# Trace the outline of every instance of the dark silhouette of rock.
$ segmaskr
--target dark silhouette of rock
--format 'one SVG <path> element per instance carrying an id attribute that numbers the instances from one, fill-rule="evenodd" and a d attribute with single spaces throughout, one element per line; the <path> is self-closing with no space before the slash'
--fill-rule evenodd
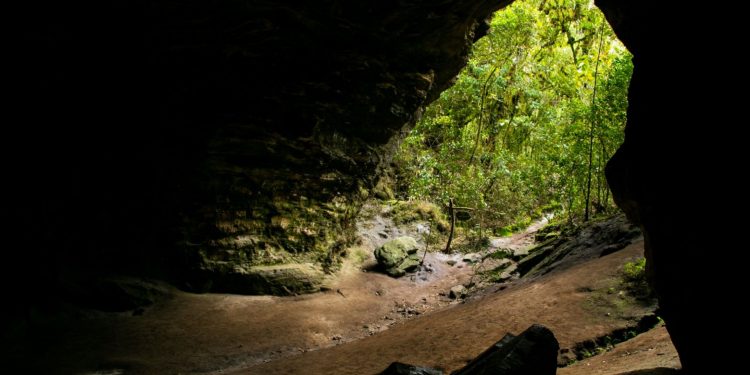
<path id="1" fill-rule="evenodd" d="M 442 371 L 430 368 L 415 366 L 402 363 L 398 362 L 394 362 L 379 375 L 441 375 L 444 373 Z"/>
<path id="2" fill-rule="evenodd" d="M 452 373 L 453 375 L 555 375 L 557 368 L 557 357 L 559 345 L 553 333 L 547 328 L 541 325 L 534 324 L 518 336 L 507 334 L 504 338 L 481 354 L 463 368 Z"/>
<path id="3" fill-rule="evenodd" d="M 501 340 L 470 362 L 462 369 L 452 372 L 451 375 L 555 375 L 557 368 L 557 356 L 559 345 L 553 333 L 547 328 L 541 325 L 535 324 L 517 336 L 508 333 Z M 395 362 L 379 375 L 437 375 L 443 373 L 438 370 Z"/>
<path id="4" fill-rule="evenodd" d="M 618 36 L 634 56 L 634 69 L 628 95 L 629 102 L 624 142 L 607 164 L 606 176 L 616 202 L 627 214 L 629 219 L 643 228 L 645 240 L 646 271 L 658 298 L 662 317 L 679 354 L 683 370 L 688 373 L 722 373 L 717 366 L 730 366 L 744 356 L 726 352 L 737 349 L 704 344 L 721 341 L 721 330 L 708 322 L 733 321 L 728 315 L 737 310 L 733 298 L 723 299 L 716 297 L 716 289 L 738 284 L 735 275 L 746 275 L 744 262 L 735 262 L 714 275 L 709 281 L 696 276 L 705 272 L 706 255 L 740 247 L 740 240 L 720 234 L 744 232 L 742 221 L 725 220 L 747 209 L 735 198 L 746 195 L 746 185 L 739 180 L 743 174 L 746 148 L 732 137 L 731 127 L 746 106 L 746 101 L 737 97 L 717 94 L 735 87 L 747 87 L 747 78 L 735 75 L 745 64 L 735 59 L 717 59 L 705 50 L 688 59 L 674 58 L 698 45 L 711 45 L 710 50 L 731 50 L 737 41 L 738 14 L 711 7 L 688 7 L 669 1 L 656 3 L 646 0 L 597 0 L 596 4 L 601 8 Z M 683 31 L 695 22 L 705 22 L 702 28 L 708 32 L 687 36 Z M 711 77 L 700 75 L 692 82 L 685 81 L 690 72 L 715 72 Z"/>

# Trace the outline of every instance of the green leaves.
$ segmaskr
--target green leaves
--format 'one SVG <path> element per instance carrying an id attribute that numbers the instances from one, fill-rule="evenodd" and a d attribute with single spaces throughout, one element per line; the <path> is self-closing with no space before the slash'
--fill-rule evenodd
<path id="1" fill-rule="evenodd" d="M 592 167 L 592 199 L 600 211 L 612 206 L 603 173 L 604 165 L 622 140 L 627 104 L 627 89 L 632 68 L 630 56 L 607 25 L 603 31 L 603 47 L 599 59 L 597 106 L 592 112 L 591 94 L 594 85 L 600 26 L 605 22 L 601 13 L 586 0 L 519 0 L 493 17 L 491 32 L 476 44 L 468 65 L 457 79 L 456 84 L 427 109 L 422 119 L 402 145 L 396 159 L 408 180 L 408 194 L 411 198 L 428 199 L 442 203 L 453 197 L 460 206 L 487 207 L 487 217 L 498 226 L 508 225 L 521 217 L 531 216 L 538 208 L 552 202 L 560 202 L 571 217 L 582 214 L 588 160 L 590 121 L 595 121 Z"/>

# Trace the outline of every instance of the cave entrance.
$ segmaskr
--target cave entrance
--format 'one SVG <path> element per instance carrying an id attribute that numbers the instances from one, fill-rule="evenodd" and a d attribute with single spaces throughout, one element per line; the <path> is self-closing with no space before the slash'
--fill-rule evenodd
<path id="1" fill-rule="evenodd" d="M 627 91 L 633 67 L 630 54 L 617 38 L 601 11 L 587 0 L 542 1 L 538 0 L 520 0 L 496 13 L 492 19 L 490 33 L 475 44 L 468 63 L 451 87 L 426 109 L 421 119 L 402 144 L 394 163 L 404 180 L 400 187 L 403 198 L 433 200 L 445 205 L 452 198 L 458 206 L 471 207 L 481 210 L 482 223 L 473 223 L 500 234 L 518 229 L 545 212 L 561 213 L 570 221 L 586 220 L 595 215 L 616 211 L 604 174 L 605 164 L 623 141 L 627 104 Z"/>

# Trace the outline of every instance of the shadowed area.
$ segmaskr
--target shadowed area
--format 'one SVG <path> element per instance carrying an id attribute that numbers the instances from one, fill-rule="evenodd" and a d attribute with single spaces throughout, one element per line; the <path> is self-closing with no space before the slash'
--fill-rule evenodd
<path id="1" fill-rule="evenodd" d="M 447 88 L 465 63 L 472 43 L 487 32 L 486 18 L 511 1 L 459 0 L 338 1 L 302 2 L 157 0 L 125 2 L 12 4 L 13 38 L 9 60 L 8 126 L 4 129 L 3 166 L 6 187 L 8 244 L 3 250 L 9 270 L 2 275 L 11 306 L 4 310 L 3 333 L 22 340 L 63 323 L 52 318 L 72 302 L 102 309 L 123 307 L 107 279 L 123 275 L 157 278 L 190 292 L 258 293 L 263 267 L 281 264 L 315 264 L 310 277 L 334 271 L 336 261 L 354 241 L 355 218 L 399 143 L 428 104 Z M 647 1 L 597 0 L 597 4 L 634 57 L 625 142 L 608 165 L 607 177 L 617 203 L 644 231 L 649 276 L 659 299 L 662 314 L 685 371 L 695 373 L 734 362 L 717 360 L 723 353 L 717 330 L 710 322 L 730 321 L 735 301 L 719 297 L 716 288 L 735 285 L 726 279 L 741 274 L 739 262 L 728 261 L 706 281 L 706 255 L 743 248 L 740 223 L 724 219 L 743 211 L 742 154 L 737 126 L 745 116 L 743 96 L 728 94 L 747 85 L 741 58 L 716 56 L 741 46 L 738 13 L 730 7 Z M 292 368 L 321 373 L 351 366 L 355 345 L 378 342 L 377 360 L 356 365 L 373 372 L 402 357 L 456 368 L 466 357 L 436 350 L 454 339 L 477 353 L 497 339 L 491 317 L 500 310 L 468 303 L 440 314 L 451 337 L 428 341 L 436 325 L 415 321 L 413 331 L 392 330 L 354 345 L 306 354 L 284 363 L 256 367 L 266 373 L 285 373 Z M 464 311 L 487 316 L 487 323 L 462 332 L 449 331 L 455 314 Z M 538 309 L 552 308 L 559 293 L 575 298 L 575 290 L 550 282 L 536 287 L 550 299 L 538 300 Z M 579 327 L 553 319 L 548 323 L 561 343 L 575 341 Z M 524 321 L 510 319 L 503 329 L 519 332 L 539 318 L 534 311 L 523 311 Z M 162 333 L 151 337 L 167 347 L 153 356 L 169 363 L 179 356 Z M 64 359 L 68 343 L 41 340 Z M 100 330 L 97 334 L 117 338 L 126 323 Z M 154 327 L 179 334 L 184 329 L 166 321 Z M 16 350 L 35 359 L 36 341 Z M 519 286 L 490 298 L 508 298 L 527 286 Z M 104 353 L 93 335 L 79 340 Z M 408 354 L 426 342 L 436 351 Z M 221 297 L 185 295 L 186 301 Z M 146 350 L 124 339 L 125 348 Z M 299 290 L 320 289 L 308 283 Z M 595 272 L 597 260 L 586 266 Z"/>

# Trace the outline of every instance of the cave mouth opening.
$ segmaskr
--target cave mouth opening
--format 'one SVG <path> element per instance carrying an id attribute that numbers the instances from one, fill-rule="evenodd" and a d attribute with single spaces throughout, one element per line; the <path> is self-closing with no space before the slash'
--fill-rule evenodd
<path id="1" fill-rule="evenodd" d="M 284 218 L 302 207 L 314 211 L 319 208 L 294 194 L 300 191 L 321 192 L 318 203 L 339 193 L 341 185 L 357 192 L 359 177 L 375 175 L 371 160 L 381 160 L 380 148 L 355 161 L 366 167 L 347 169 L 360 150 L 357 144 L 331 144 L 322 152 L 304 127 L 298 140 L 278 138 L 272 131 L 285 122 L 301 127 L 318 119 L 333 119 L 320 128 L 335 133 L 352 127 L 346 116 L 369 112 L 372 97 L 355 95 L 373 86 L 347 84 L 384 78 L 383 89 L 403 88 L 388 74 L 393 70 L 425 73 L 402 64 L 389 65 L 345 43 L 325 43 L 333 35 L 350 37 L 354 46 L 382 14 L 373 13 L 341 23 L 327 21 L 351 16 L 344 7 L 330 15 L 311 10 L 253 12 L 254 23 L 242 19 L 254 8 L 205 11 L 199 6 L 145 32 L 135 18 L 157 26 L 169 12 L 157 6 L 147 13 L 135 6 L 122 13 L 119 4 L 110 13 L 120 17 L 88 19 L 76 8 L 65 7 L 33 9 L 22 40 L 20 108 L 28 125 L 13 129 L 19 146 L 52 163 L 40 174 L 37 163 L 21 162 L 10 169 L 17 193 L 11 214 L 18 222 L 17 238 L 36 238 L 39 251 L 10 251 L 12 264 L 39 264 L 25 269 L 22 278 L 9 277 L 19 319 L 43 297 L 57 298 L 59 280 L 75 272 L 110 271 L 109 265 L 136 257 L 138 266 L 165 257 L 170 268 L 181 268 L 162 250 L 177 242 L 195 246 L 225 239 L 248 240 L 247 249 L 218 255 L 251 254 L 262 246 L 265 253 L 283 237 L 290 240 Z M 696 327 L 706 334 L 709 325 L 699 323 L 722 315 L 721 305 L 698 320 L 680 312 L 705 312 L 692 296 L 714 284 L 696 277 L 705 267 L 705 249 L 719 247 L 705 239 L 683 235 L 683 228 L 695 228 L 694 218 L 722 218 L 731 207 L 706 199 L 695 207 L 674 196 L 675 189 L 691 197 L 726 196 L 725 185 L 710 179 L 695 179 L 694 166 L 710 161 L 726 165 L 726 153 L 695 153 L 696 149 L 725 147 L 727 131 L 684 131 L 685 126 L 715 124 L 717 112 L 725 124 L 741 105 L 725 105 L 725 95 L 695 95 L 722 92 L 737 80 L 694 75 L 689 78 L 673 69 L 675 58 L 698 42 L 682 35 L 691 21 L 701 19 L 701 38 L 712 40 L 705 45 L 735 47 L 734 32 L 728 32 L 727 12 L 712 15 L 709 8 L 601 0 L 624 42 L 638 56 L 639 78 L 630 99 L 638 99 L 638 122 L 631 121 L 628 152 L 618 152 L 620 198 L 651 234 L 660 272 L 665 318 L 682 331 L 682 347 L 695 362 L 712 360 L 703 343 L 691 338 Z M 404 190 L 423 197 L 438 183 L 447 184 L 454 190 L 440 198 L 466 196 L 467 206 L 487 205 L 496 212 L 498 226 L 511 224 L 549 203 L 580 217 L 587 206 L 595 212 L 594 197 L 606 208 L 610 201 L 600 169 L 613 149 L 606 145 L 600 156 L 596 127 L 586 127 L 595 88 L 602 89 L 605 73 L 593 74 L 601 83 L 590 86 L 591 98 L 579 96 L 578 130 L 566 145 L 584 151 L 560 164 L 562 156 L 539 149 L 559 145 L 538 140 L 528 106 L 545 90 L 521 90 L 516 80 L 504 99 L 498 85 L 519 61 L 511 59 L 507 69 L 475 66 L 473 106 L 481 116 L 454 123 L 454 112 L 431 117 L 438 107 L 429 108 L 424 119 L 434 119 L 429 128 L 418 128 L 403 147 L 417 150 L 412 160 L 423 164 L 427 172 Z M 358 128 L 366 137 L 369 125 L 389 123 L 389 128 L 373 137 L 380 141 L 399 130 L 422 97 L 415 97 L 412 107 L 387 118 L 374 118 Z M 726 61 L 698 52 L 679 64 L 696 72 L 728 72 Z M 543 197 L 509 209 L 489 205 L 493 199 L 535 188 Z M 323 165 L 287 184 L 281 182 L 286 170 L 304 171 L 324 153 L 343 172 L 332 173 Z M 407 49 L 431 57 L 428 43 L 411 43 L 428 37 L 414 32 Z M 514 167 L 526 163 L 542 167 L 557 166 L 556 173 L 520 172 Z M 301 45 L 305 57 L 279 64 L 286 49 Z M 381 76 L 360 67 L 347 71 L 350 62 L 375 62 Z M 223 127 L 227 118 L 256 121 L 255 127 Z M 324 69 L 307 69 L 296 62 L 317 56 Z M 95 125 L 102 142 L 96 147 L 82 134 L 92 134 L 85 126 Z M 290 104 L 309 103 L 308 97 L 326 98 L 321 105 L 304 105 L 289 115 Z M 474 175 L 489 176 L 487 185 L 458 184 Z M 259 114 L 238 105 L 262 96 Z M 248 31 L 216 35 L 235 20 Z M 445 67 L 438 68 L 437 88 L 453 74 Z M 410 74 L 426 91 L 431 83 L 428 75 Z M 351 53 L 340 60 L 326 59 L 337 47 Z M 367 104 L 361 112 L 342 110 L 358 100 Z M 228 36 L 232 44 L 194 43 L 192 39 L 216 41 Z M 299 13 L 322 18 L 323 22 L 299 22 Z M 379 103 L 384 107 L 402 99 L 383 94 Z M 392 18 L 393 25 L 414 19 L 407 10 L 402 17 Z M 382 43 L 376 53 L 381 59 L 394 43 Z M 248 143 L 257 154 L 232 151 Z M 115 234 L 127 233 L 128 241 L 107 241 Z M 328 233 L 339 228 L 331 226 L 303 233 Z M 592 38 L 579 42 L 574 32 L 571 45 L 591 44 Z M 318 236 L 299 237 L 316 247 Z M 73 119 L 72 126 L 43 126 Z M 205 151 L 209 142 L 226 152 Z M 275 50 L 275 40 L 294 41 Z M 316 184 L 323 171 L 331 183 Z M 163 240 L 156 245 L 142 246 L 154 237 Z M 259 42 L 244 50 L 246 37 Z M 196 159 L 195 165 L 185 166 L 186 155 Z M 591 49 L 600 50 L 595 31 Z M 467 39 L 462 31 L 453 47 Z M 152 40 L 144 52 L 141 40 Z M 96 64 L 78 64 L 90 57 Z M 564 99 L 576 97 L 574 87 Z M 293 70 L 295 75 L 271 74 Z M 339 221 L 349 220 L 348 209 Z M 206 27 L 195 31 L 195 21 Z M 560 185 L 541 184 L 552 179 Z M 221 111 L 221 122 L 212 116 Z M 185 184 L 184 176 L 196 176 Z"/>
<path id="2" fill-rule="evenodd" d="M 628 86 L 633 69 L 632 56 L 617 38 L 601 11 L 587 0 L 554 1 L 519 0 L 494 14 L 488 34 L 474 44 L 468 63 L 448 89 L 426 108 L 421 118 L 401 145 L 394 162 L 398 194 L 405 199 L 430 200 L 445 206 L 452 198 L 456 205 L 482 210 L 480 227 L 494 228 L 495 234 L 511 232 L 552 211 L 570 221 L 587 221 L 591 216 L 617 212 L 604 173 L 605 165 L 623 141 L 626 120 Z"/>

